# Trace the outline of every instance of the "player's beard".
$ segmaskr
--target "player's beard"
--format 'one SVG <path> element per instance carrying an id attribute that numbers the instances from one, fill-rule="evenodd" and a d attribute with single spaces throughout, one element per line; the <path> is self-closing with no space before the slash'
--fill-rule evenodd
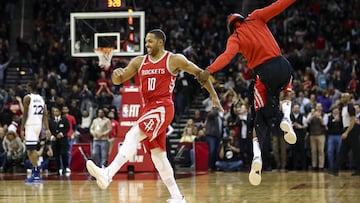
<path id="1" fill-rule="evenodd" d="M 148 49 L 148 54 L 153 57 L 157 56 L 157 55 L 159 52 L 159 48 L 157 47 L 151 47 L 149 51 Z"/>

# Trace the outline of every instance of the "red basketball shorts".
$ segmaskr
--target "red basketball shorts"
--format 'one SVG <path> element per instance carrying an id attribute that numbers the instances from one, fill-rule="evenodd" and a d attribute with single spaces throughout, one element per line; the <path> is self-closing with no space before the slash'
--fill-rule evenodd
<path id="1" fill-rule="evenodd" d="M 254 91 L 254 104 L 256 112 L 259 108 L 266 106 L 267 103 L 266 94 L 270 94 L 269 96 L 274 94 L 274 93 L 267 92 L 267 89 L 263 82 L 260 79 L 258 75 L 255 80 Z M 287 85 L 282 90 L 283 92 L 288 93 L 292 92 L 292 75 L 291 78 Z M 275 93 L 274 97 L 278 97 L 279 96 Z"/>
<path id="2" fill-rule="evenodd" d="M 166 131 L 168 127 L 171 123 L 173 119 L 174 115 L 174 107 L 172 103 L 168 105 L 148 105 L 144 108 L 142 116 L 138 120 L 138 124 L 141 131 L 148 137 L 142 142 L 147 150 L 150 150 L 158 147 L 165 151 L 166 149 Z"/>

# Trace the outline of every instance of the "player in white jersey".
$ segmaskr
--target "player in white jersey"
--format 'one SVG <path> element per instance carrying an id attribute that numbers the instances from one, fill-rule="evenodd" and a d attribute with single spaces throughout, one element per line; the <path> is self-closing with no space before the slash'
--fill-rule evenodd
<path id="1" fill-rule="evenodd" d="M 25 183 L 41 182 L 38 166 L 38 155 L 37 151 L 39 139 L 43 123 L 46 129 L 46 137 L 49 139 L 51 135 L 49 128 L 48 121 L 48 114 L 46 105 L 43 98 L 35 92 L 37 87 L 36 82 L 30 82 L 27 86 L 27 90 L 28 94 L 24 97 L 23 102 L 24 110 L 22 119 L 21 132 L 21 138 L 26 140 L 25 141 L 27 152 L 28 157 L 33 167 L 31 177 L 25 179 Z"/>

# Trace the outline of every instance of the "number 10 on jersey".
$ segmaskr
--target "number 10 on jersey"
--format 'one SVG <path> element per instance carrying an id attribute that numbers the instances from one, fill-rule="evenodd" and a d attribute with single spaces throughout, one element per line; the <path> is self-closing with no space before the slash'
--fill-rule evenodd
<path id="1" fill-rule="evenodd" d="M 156 78 L 148 78 L 148 91 L 154 91 L 155 90 L 156 82 Z"/>

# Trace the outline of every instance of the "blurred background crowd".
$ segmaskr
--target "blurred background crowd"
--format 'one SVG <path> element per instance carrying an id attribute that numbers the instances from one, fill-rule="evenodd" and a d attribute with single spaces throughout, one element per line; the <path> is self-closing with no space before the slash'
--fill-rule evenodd
<path id="1" fill-rule="evenodd" d="M 92 142 L 91 125 L 100 110 L 113 121 L 118 121 L 118 112 L 121 106 L 121 86 L 113 86 L 108 79 L 113 68 L 124 67 L 125 63 L 120 60 L 113 61 L 112 67 L 108 70 L 102 70 L 97 65 L 98 58 L 72 58 L 70 54 L 69 20 L 70 12 L 93 11 L 100 2 L 95 0 L 82 1 L 60 0 L 51 1 L 41 0 L 30 0 L 33 15 L 31 39 L 21 39 L 12 29 L 12 23 L 19 1 L 6 0 L 0 2 L 0 10 L 2 14 L 0 21 L 0 129 L 2 161 L 1 171 L 12 171 L 7 168 L 26 159 L 21 144 L 3 144 L 16 141 L 10 126 L 19 126 L 22 113 L 22 99 L 26 93 L 25 86 L 20 84 L 7 85 L 7 71 L 13 62 L 20 63 L 28 68 L 38 85 L 38 92 L 43 96 L 50 111 L 54 106 L 76 118 L 73 127 L 74 132 L 68 136 L 76 142 Z M 295 170 L 321 170 L 331 167 L 336 153 L 333 148 L 330 142 L 310 143 L 312 123 L 307 121 L 315 111 L 320 111 L 322 115 L 332 116 L 336 110 L 343 92 L 350 92 L 352 102 L 356 108 L 357 122 L 359 123 L 360 86 L 359 82 L 360 24 L 359 18 L 360 4 L 358 0 L 341 1 L 337 0 L 305 0 L 295 4 L 269 22 L 269 26 L 280 46 L 284 55 L 291 63 L 295 72 L 294 79 L 293 114 L 302 114 L 305 118 L 298 135 L 302 137 L 296 145 L 288 145 L 284 143 L 281 134 L 268 136 L 268 149 L 263 151 L 266 169 Z M 176 115 L 173 126 L 177 126 L 183 117 L 189 118 L 179 132 L 173 136 L 184 142 L 206 141 L 208 136 L 217 136 L 216 149 L 209 154 L 209 170 L 235 170 L 246 169 L 251 161 L 251 135 L 246 127 L 249 115 L 248 87 L 252 76 L 245 59 L 239 55 L 224 69 L 212 78 L 226 111 L 221 115 L 209 106 L 207 97 L 193 76 L 181 72 L 176 83 L 174 100 L 176 108 Z M 134 9 L 146 11 L 146 31 L 155 28 L 162 28 L 167 35 L 166 49 L 172 52 L 182 53 L 201 68 L 206 68 L 225 48 L 227 36 L 226 18 L 229 13 L 244 11 L 238 1 L 185 0 L 181 1 L 140 0 L 133 4 Z M 198 99 L 198 95 L 202 95 L 203 107 L 190 112 L 192 101 Z M 231 144 L 234 155 L 229 161 L 224 154 L 224 149 Z M 324 136 L 326 140 L 332 128 L 326 124 Z M 194 163 L 189 149 L 189 166 Z M 351 155 L 345 167 L 352 167 Z M 222 162 L 235 162 L 230 167 Z M 117 135 L 109 133 L 107 139 Z M 11 40 L 15 35 L 17 40 Z"/>

